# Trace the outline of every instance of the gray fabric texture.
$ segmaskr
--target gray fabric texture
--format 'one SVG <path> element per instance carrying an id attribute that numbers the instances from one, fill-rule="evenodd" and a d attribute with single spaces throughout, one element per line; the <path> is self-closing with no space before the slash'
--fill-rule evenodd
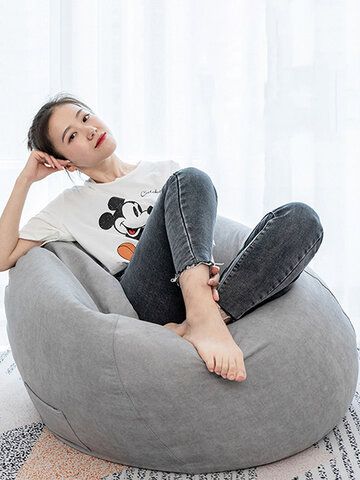
<path id="1" fill-rule="evenodd" d="M 243 352 L 248 378 L 243 382 L 229 381 L 209 371 L 193 345 L 166 328 L 139 319 L 117 280 L 76 242 L 57 241 L 29 250 L 9 272 L 9 282 L 5 289 L 5 307 L 9 340 L 13 356 L 30 397 L 46 426 L 63 442 L 84 453 L 125 465 L 171 472 L 206 473 L 247 468 L 276 461 L 305 450 L 334 428 L 346 413 L 355 393 L 358 373 L 358 361 L 355 331 L 349 319 L 324 281 L 308 266 L 286 294 L 258 308 L 228 327 Z M 218 214 L 215 231 L 214 259 L 226 268 L 243 244 L 251 228 Z"/>

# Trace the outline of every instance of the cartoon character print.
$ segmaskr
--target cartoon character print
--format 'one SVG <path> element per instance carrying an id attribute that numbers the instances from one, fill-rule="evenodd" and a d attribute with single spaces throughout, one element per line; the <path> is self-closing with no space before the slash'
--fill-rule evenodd
<path id="1" fill-rule="evenodd" d="M 125 236 L 138 241 L 140 238 L 148 218 L 153 208 L 154 207 L 150 205 L 145 211 L 137 201 L 127 201 L 123 198 L 115 197 L 111 197 L 108 203 L 108 209 L 113 211 L 113 213 L 107 212 L 103 213 L 99 219 L 99 226 L 106 231 L 113 227 L 120 233 Z M 117 248 L 117 253 L 123 258 L 130 261 L 135 250 L 135 245 L 130 242 L 123 242 Z"/>

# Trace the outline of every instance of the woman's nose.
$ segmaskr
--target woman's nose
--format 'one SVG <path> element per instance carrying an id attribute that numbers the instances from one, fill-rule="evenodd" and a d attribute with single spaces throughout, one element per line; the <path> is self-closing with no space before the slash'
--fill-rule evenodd
<path id="1" fill-rule="evenodd" d="M 97 132 L 97 130 L 92 130 L 88 136 L 89 139 L 92 140 L 96 134 Z"/>

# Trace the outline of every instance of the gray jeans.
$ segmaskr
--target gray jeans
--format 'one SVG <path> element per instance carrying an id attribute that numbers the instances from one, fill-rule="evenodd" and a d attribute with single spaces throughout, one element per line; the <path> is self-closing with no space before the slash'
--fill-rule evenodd
<path id="1" fill-rule="evenodd" d="M 141 320 L 163 325 L 170 322 L 181 323 L 186 319 L 186 311 L 178 276 L 186 268 L 200 263 L 222 265 L 213 261 L 212 251 L 218 199 L 216 190 L 208 174 L 195 167 L 185 167 L 172 174 L 165 183 L 147 221 L 130 262 L 125 269 L 115 275 L 123 288 L 124 292 Z M 218 288 L 220 307 L 232 317 L 231 323 L 263 304 L 286 293 L 319 249 L 323 236 L 323 230 L 318 214 L 307 204 L 300 202 L 290 202 L 267 213 L 250 233 L 240 250 L 225 270 L 221 272 Z"/>

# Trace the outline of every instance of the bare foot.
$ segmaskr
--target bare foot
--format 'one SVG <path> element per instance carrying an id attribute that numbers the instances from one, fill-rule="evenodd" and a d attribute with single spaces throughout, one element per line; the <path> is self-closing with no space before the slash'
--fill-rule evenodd
<path id="1" fill-rule="evenodd" d="M 165 324 L 164 327 L 173 331 L 194 345 L 200 356 L 205 362 L 209 371 L 220 375 L 225 379 L 234 380 L 240 382 L 246 380 L 246 372 L 243 357 L 243 353 L 232 337 L 216 305 L 203 305 L 201 311 L 195 315 L 188 316 L 184 322 L 180 324 L 172 323 Z M 196 318 L 196 323 L 191 319 Z"/>
<path id="2" fill-rule="evenodd" d="M 178 335 L 183 337 L 187 329 L 188 328 L 186 328 L 188 324 L 185 318 L 184 322 L 180 323 L 180 324 L 173 322 L 168 323 L 164 325 L 163 326 L 173 331 L 178 334 Z M 222 310 L 222 308 L 218 305 L 217 305 L 220 312 L 222 318 L 225 323 L 226 324 L 227 324 L 231 321 L 232 317 Z"/>
<path id="3" fill-rule="evenodd" d="M 187 323 L 185 319 L 184 322 L 180 323 L 180 324 L 172 322 L 168 323 L 164 325 L 163 326 L 168 329 L 175 332 L 177 334 L 182 337 L 185 333 L 187 328 Z"/>

